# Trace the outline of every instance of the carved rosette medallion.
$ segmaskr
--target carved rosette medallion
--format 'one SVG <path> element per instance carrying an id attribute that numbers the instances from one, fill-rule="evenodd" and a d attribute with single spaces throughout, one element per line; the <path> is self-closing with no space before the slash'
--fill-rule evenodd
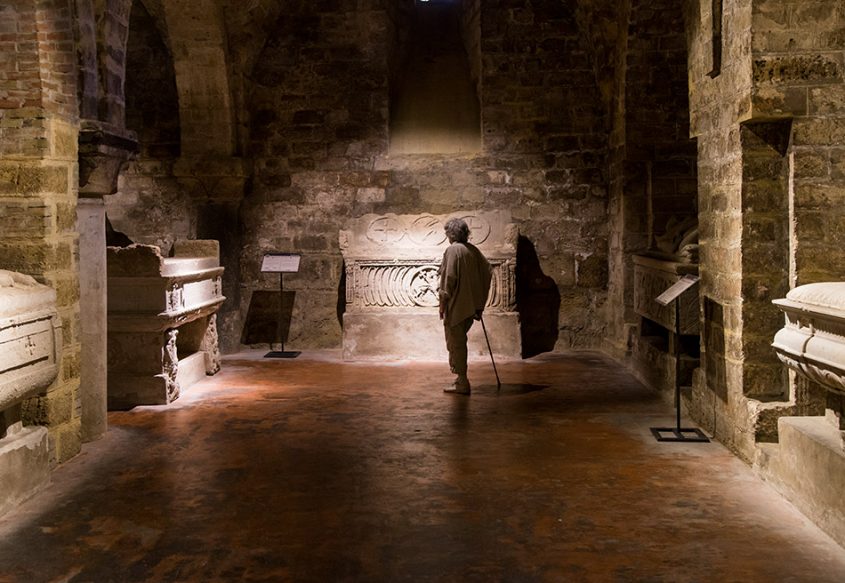
<path id="1" fill-rule="evenodd" d="M 426 307 L 434 307 L 439 305 L 439 298 L 438 289 L 439 281 L 438 268 L 435 266 L 424 266 L 410 270 L 410 281 L 408 285 L 411 299 L 417 306 Z"/>
<path id="2" fill-rule="evenodd" d="M 475 215 L 469 215 L 461 217 L 467 224 L 470 230 L 470 236 L 469 241 L 475 245 L 479 245 L 485 242 L 491 234 L 491 225 L 484 219 Z"/>
<path id="3" fill-rule="evenodd" d="M 369 240 L 380 245 L 387 245 L 398 242 L 405 234 L 405 230 L 402 224 L 396 219 L 389 216 L 376 218 L 369 226 L 367 230 L 367 236 Z"/>
<path id="4" fill-rule="evenodd" d="M 411 224 L 408 233 L 411 240 L 416 244 L 420 246 L 437 246 L 443 243 L 446 239 L 443 222 L 434 216 L 426 215 L 414 220 Z"/>

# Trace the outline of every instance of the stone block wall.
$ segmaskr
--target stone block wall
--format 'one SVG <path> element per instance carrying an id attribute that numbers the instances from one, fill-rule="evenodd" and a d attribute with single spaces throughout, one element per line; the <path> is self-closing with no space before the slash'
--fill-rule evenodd
<path id="1" fill-rule="evenodd" d="M 789 389 L 767 345 L 782 321 L 770 302 L 798 284 L 843 278 L 842 226 L 843 176 L 835 169 L 843 138 L 843 17 L 840 3 L 834 0 L 809 3 L 789 0 L 725 0 L 724 56 L 720 75 L 711 78 L 712 55 L 709 1 L 688 3 L 691 47 L 690 71 L 693 133 L 699 137 L 699 194 L 702 249 L 703 336 L 704 364 L 698 375 L 690 407 L 701 423 L 748 460 L 752 457 L 755 442 L 777 440 L 776 417 L 819 408 L 817 392 L 803 385 Z"/>
<path id="2" fill-rule="evenodd" d="M 176 175 L 175 167 L 181 153 L 179 102 L 172 56 L 153 18 L 141 2 L 134 2 L 130 18 L 131 26 L 127 41 L 125 93 L 126 97 L 126 127 L 138 134 L 139 154 L 121 174 L 117 194 L 105 197 L 107 215 L 114 228 L 130 237 L 135 242 L 159 246 L 166 254 L 176 239 L 195 238 L 197 233 L 197 212 L 190 194 Z"/>
<path id="3" fill-rule="evenodd" d="M 5 57 L 0 63 L 0 221 L 0 268 L 26 273 L 56 290 L 58 310 L 62 321 L 63 348 L 58 379 L 46 390 L 46 395 L 26 401 L 23 406 L 24 423 L 48 426 L 50 434 L 50 457 L 53 462 L 67 460 L 80 450 L 79 372 L 80 358 L 76 216 L 77 162 L 76 82 L 72 2 L 59 0 L 37 2 L 13 0 L 0 7 L 0 53 Z"/>
<path id="4" fill-rule="evenodd" d="M 723 43 L 721 73 L 713 78 L 709 74 L 714 68 L 711 0 L 693 0 L 687 3 L 687 29 L 689 45 L 691 132 L 698 140 L 698 196 L 700 243 L 700 288 L 703 318 L 702 365 L 695 377 L 691 407 L 698 422 L 721 441 L 748 459 L 753 455 L 753 419 L 742 393 L 742 184 L 743 164 L 739 122 L 750 117 L 750 97 L 752 88 L 750 51 L 752 12 L 752 0 L 724 0 L 724 22 L 732 23 Z"/>
<path id="5" fill-rule="evenodd" d="M 289 342 L 293 347 L 339 347 L 341 333 L 337 308 L 343 270 L 337 237 L 347 219 L 370 213 L 448 213 L 461 209 L 508 209 L 535 248 L 544 271 L 557 282 L 561 298 L 559 347 L 598 346 L 602 335 L 601 319 L 594 317 L 603 306 L 607 281 L 606 181 L 602 171 L 606 142 L 604 117 L 586 44 L 571 10 L 563 2 L 484 2 L 479 16 L 480 32 L 483 153 L 470 156 L 388 156 L 390 73 L 386 49 L 394 45 L 392 20 L 384 9 L 302 6 L 298 12 L 285 14 L 257 61 L 252 92 L 251 149 L 255 170 L 253 189 L 242 204 L 243 250 L 240 278 L 247 291 L 275 289 L 277 279 L 260 275 L 259 266 L 263 252 L 303 252 L 302 272 L 284 282 L 298 292 Z M 244 293 L 242 310 L 245 314 L 251 293 Z"/>
<path id="6" fill-rule="evenodd" d="M 841 280 L 845 269 L 845 172 L 842 158 L 845 136 L 845 14 L 841 1 L 833 0 L 803 2 L 796 0 L 757 0 L 753 10 L 754 35 L 752 40 L 754 85 L 752 104 L 755 117 L 789 118 L 793 120 L 792 143 L 794 195 L 794 285 L 823 281 Z"/>

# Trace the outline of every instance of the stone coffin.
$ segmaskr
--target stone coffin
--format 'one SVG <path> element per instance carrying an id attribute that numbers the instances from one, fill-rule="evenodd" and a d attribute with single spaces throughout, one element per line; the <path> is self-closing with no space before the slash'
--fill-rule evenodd
<path id="1" fill-rule="evenodd" d="M 147 245 L 132 245 L 128 247 L 108 247 L 107 252 L 108 290 L 108 409 L 125 409 L 140 405 L 167 404 L 178 398 L 180 392 L 206 375 L 216 373 L 220 368 L 215 314 L 225 299 L 222 295 L 222 268 L 219 264 L 219 250 L 217 241 L 176 241 L 174 245 L 174 257 L 163 257 L 158 247 Z"/>
<path id="2" fill-rule="evenodd" d="M 340 232 L 340 245 L 346 268 L 346 302 L 343 320 L 343 355 L 346 360 L 416 359 L 427 360 L 443 360 L 447 359 L 443 327 L 438 315 L 438 268 L 448 242 L 443 227 L 448 218 L 456 217 L 465 219 L 471 228 L 470 241 L 482 251 L 493 267 L 493 280 L 484 318 L 494 353 L 498 356 L 518 358 L 522 353 L 518 315 L 515 310 L 515 278 L 517 231 L 506 212 L 463 212 L 449 215 L 367 215 L 349 223 L 347 229 Z M 476 324 L 470 331 L 468 345 L 470 358 L 489 358 L 481 326 Z"/>
<path id="3" fill-rule="evenodd" d="M 697 335 L 699 331 L 699 303 L 697 294 L 686 292 L 680 296 L 680 329 L 676 316 L 676 308 L 674 303 L 664 306 L 654 301 L 658 296 L 686 275 L 698 275 L 698 265 L 639 255 L 634 255 L 633 260 L 635 265 L 634 308 L 636 313 L 653 321 L 672 332 L 679 330 L 682 335 Z"/>
<path id="4" fill-rule="evenodd" d="M 772 345 L 780 360 L 787 366 L 835 392 L 845 395 L 845 281 L 811 284 L 797 287 L 788 293 L 786 299 L 774 300 L 774 304 L 786 314 L 786 325 L 776 334 Z"/>
<path id="5" fill-rule="evenodd" d="M 641 327 L 641 335 L 636 339 L 633 349 L 635 359 L 641 363 L 641 379 L 649 385 L 661 390 L 673 389 L 677 380 L 683 386 L 691 385 L 693 370 L 699 366 L 699 354 L 674 354 L 671 340 L 679 329 L 681 336 L 697 336 L 699 329 L 699 302 L 695 287 L 683 293 L 676 301 L 681 303 L 676 308 L 675 301 L 664 307 L 655 300 L 658 296 L 686 275 L 698 275 L 698 265 L 670 259 L 636 254 L 633 258 L 634 266 L 634 309 L 637 314 L 666 330 L 661 336 L 649 336 L 650 332 Z M 680 376 L 676 380 L 676 370 Z"/>
<path id="6" fill-rule="evenodd" d="M 47 429 L 39 426 L 23 427 L 20 417 L 20 403 L 25 399 L 43 392 L 57 376 L 61 349 L 61 324 L 56 311 L 56 294 L 52 289 L 25 275 L 0 270 L 0 515 L 33 494 L 49 479 L 49 457 Z"/>

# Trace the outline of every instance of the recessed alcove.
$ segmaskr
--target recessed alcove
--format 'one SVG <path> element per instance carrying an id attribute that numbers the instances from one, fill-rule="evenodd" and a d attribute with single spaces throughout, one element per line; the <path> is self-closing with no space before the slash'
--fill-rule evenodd
<path id="1" fill-rule="evenodd" d="M 480 14 L 478 3 L 451 0 L 425 1 L 417 0 L 411 9 L 401 13 L 397 28 L 397 49 L 400 63 L 394 73 L 391 103 L 389 150 L 391 154 L 432 154 L 481 152 L 481 121 L 478 88 L 478 74 L 480 57 L 477 40 L 480 36 Z"/>

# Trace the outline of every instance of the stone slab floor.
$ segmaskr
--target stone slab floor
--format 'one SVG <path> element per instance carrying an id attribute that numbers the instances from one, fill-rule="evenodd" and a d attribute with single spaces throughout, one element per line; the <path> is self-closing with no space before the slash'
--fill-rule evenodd
<path id="1" fill-rule="evenodd" d="M 603 355 L 588 354 L 550 356 L 500 364 L 503 387 L 498 393 L 489 363 L 470 366 L 476 392 L 469 398 L 441 393 L 450 375 L 442 363 L 343 364 L 332 354 L 304 355 L 296 360 L 269 360 L 252 353 L 226 359 L 222 373 L 190 389 L 171 407 L 146 407 L 110 415 L 110 432 L 54 473 L 52 485 L 0 521 L 0 582 L 246 581 L 456 581 L 845 582 L 845 553 L 719 444 L 658 444 L 647 428 L 672 423 L 672 410 Z"/>

